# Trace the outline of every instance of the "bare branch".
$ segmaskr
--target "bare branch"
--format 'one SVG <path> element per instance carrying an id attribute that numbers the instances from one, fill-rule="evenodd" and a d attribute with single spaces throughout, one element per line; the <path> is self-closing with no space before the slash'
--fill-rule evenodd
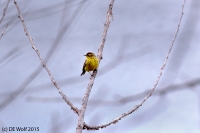
<path id="1" fill-rule="evenodd" d="M 24 28 L 24 30 L 31 44 L 34 51 L 35 51 L 39 58 L 42 64 L 42 65 L 46 70 L 52 82 L 59 92 L 59 93 L 70 107 L 71 107 L 72 110 L 78 114 L 79 110 L 75 107 L 73 105 L 69 100 L 67 97 L 60 88 L 56 82 L 53 76 L 48 68 L 39 52 L 39 51 L 36 47 L 33 41 L 33 40 L 29 34 L 23 18 L 19 7 L 16 1 L 17 0 L 14 0 L 14 4 L 15 4 L 19 14 L 19 16 L 18 16 L 20 19 Z"/>
<path id="2" fill-rule="evenodd" d="M 164 62 L 160 70 L 160 72 L 155 83 L 150 91 L 150 93 L 142 100 L 140 104 L 136 105 L 133 109 L 125 113 L 124 113 L 119 117 L 108 123 L 100 125 L 101 126 L 90 126 L 84 123 L 84 127 L 82 128 L 89 130 L 99 130 L 100 128 L 104 128 L 112 124 L 115 124 L 120 120 L 130 114 L 134 112 L 146 102 L 146 101 L 153 93 L 158 84 L 161 77 L 164 69 L 167 63 L 170 53 L 172 49 L 177 36 L 179 31 L 180 26 L 182 19 L 184 12 L 183 14 L 184 7 L 186 0 L 184 0 L 184 2 L 182 6 L 182 10 L 180 18 L 176 32 L 171 45 L 168 51 Z"/>
<path id="3" fill-rule="evenodd" d="M 1 41 L 1 39 L 6 31 L 6 30 L 8 26 L 9 23 L 9 21 L 1 34 L 0 39 Z"/>
<path id="4" fill-rule="evenodd" d="M 0 25 L 3 20 L 5 16 L 6 11 L 9 4 L 10 0 L 8 0 L 5 8 L 4 8 L 2 16 L 0 20 Z M 8 26 L 9 23 L 9 21 L 1 34 L 0 39 L 0 41 L 3 36 Z"/>
<path id="5" fill-rule="evenodd" d="M 87 104 L 91 90 L 94 83 L 95 78 L 97 73 L 97 71 L 94 71 L 91 77 L 90 76 L 90 81 L 87 87 L 86 92 L 82 100 L 82 106 L 79 114 L 78 123 L 76 129 L 76 133 L 82 133 L 84 121 L 84 115 L 86 110 Z M 104 25 L 103 35 L 102 36 L 102 40 L 100 44 L 100 46 L 98 50 L 98 54 L 97 57 L 99 61 L 99 65 L 102 58 L 102 55 L 103 49 L 106 39 L 107 32 L 110 24 L 110 16 L 111 18 L 113 17 L 112 10 L 114 2 L 114 0 L 111 0 L 107 13 L 106 17 L 106 21 Z"/>
<path id="6" fill-rule="evenodd" d="M 7 9 L 7 8 L 9 4 L 10 0 L 8 0 L 6 6 L 3 11 L 3 14 L 0 20 L 0 25 L 3 20 Z"/>

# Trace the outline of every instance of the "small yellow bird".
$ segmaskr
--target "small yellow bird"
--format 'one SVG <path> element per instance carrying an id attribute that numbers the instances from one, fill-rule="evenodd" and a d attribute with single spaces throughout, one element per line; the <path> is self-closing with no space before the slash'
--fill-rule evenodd
<path id="1" fill-rule="evenodd" d="M 97 70 L 99 62 L 98 63 L 98 59 L 94 53 L 90 52 L 89 52 L 85 55 L 83 56 L 86 56 L 86 59 L 83 66 L 81 75 L 80 76 L 84 75 L 86 71 L 89 72 L 90 71 Z"/>

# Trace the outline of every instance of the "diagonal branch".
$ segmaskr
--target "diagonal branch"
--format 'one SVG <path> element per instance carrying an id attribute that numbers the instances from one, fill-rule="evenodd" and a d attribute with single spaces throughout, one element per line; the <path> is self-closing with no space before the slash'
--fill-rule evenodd
<path id="1" fill-rule="evenodd" d="M 21 21 L 24 28 L 24 30 L 31 44 L 34 51 L 35 51 L 39 58 L 42 64 L 42 65 L 46 70 L 52 82 L 59 92 L 59 93 L 70 107 L 71 107 L 72 110 L 78 114 L 79 110 L 75 107 L 73 105 L 69 100 L 67 97 L 60 88 L 56 82 L 53 76 L 48 68 L 39 52 L 39 51 L 36 47 L 33 41 L 33 40 L 29 34 L 23 18 L 19 7 L 16 1 L 17 0 L 14 0 L 14 4 L 15 4 L 19 14 L 19 16 L 18 16 Z"/>
<path id="2" fill-rule="evenodd" d="M 84 115 L 86 110 L 87 104 L 91 90 L 94 83 L 95 78 L 97 73 L 97 71 L 95 71 L 90 78 L 90 81 L 87 87 L 86 92 L 83 98 L 82 102 L 82 106 L 79 114 L 78 123 L 76 129 L 76 133 L 82 133 L 84 121 Z M 99 65 L 102 58 L 102 54 L 104 46 L 106 39 L 107 32 L 110 24 L 110 18 L 113 18 L 112 10 L 114 2 L 114 0 L 111 0 L 107 13 L 106 17 L 106 21 L 104 25 L 103 35 L 102 36 L 102 40 L 100 44 L 100 46 L 98 50 L 98 54 L 97 57 L 99 61 Z"/>
<path id="3" fill-rule="evenodd" d="M 100 128 L 104 128 L 112 124 L 115 124 L 120 120 L 125 117 L 134 112 L 145 103 L 148 98 L 151 97 L 151 96 L 153 93 L 158 84 L 161 77 L 164 69 L 166 65 L 171 51 L 174 45 L 174 43 L 178 34 L 180 26 L 182 19 L 184 13 L 183 13 L 186 0 L 184 0 L 182 7 L 182 10 L 180 18 L 176 32 L 172 41 L 172 44 L 171 44 L 166 56 L 165 60 L 160 70 L 160 72 L 155 83 L 150 91 L 150 93 L 139 103 L 141 104 L 136 105 L 133 109 L 125 113 L 124 113 L 119 117 L 108 123 L 100 125 L 101 126 L 90 126 L 85 123 L 84 122 L 84 127 L 82 128 L 89 130 L 99 130 Z"/>
<path id="4" fill-rule="evenodd" d="M 7 9 L 7 8 L 9 4 L 10 0 L 8 0 L 6 6 L 3 11 L 3 14 L 0 20 L 0 25 L 3 20 Z"/>
<path id="5" fill-rule="evenodd" d="M 9 23 L 9 21 L 1 34 L 0 39 L 1 41 L 1 39 L 5 33 Z"/>

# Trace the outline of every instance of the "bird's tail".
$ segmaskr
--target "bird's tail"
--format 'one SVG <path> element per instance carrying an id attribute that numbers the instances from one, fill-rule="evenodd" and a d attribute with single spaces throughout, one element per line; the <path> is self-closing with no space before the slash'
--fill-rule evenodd
<path id="1" fill-rule="evenodd" d="M 83 70 L 80 76 L 84 75 L 86 71 L 84 70 Z"/>

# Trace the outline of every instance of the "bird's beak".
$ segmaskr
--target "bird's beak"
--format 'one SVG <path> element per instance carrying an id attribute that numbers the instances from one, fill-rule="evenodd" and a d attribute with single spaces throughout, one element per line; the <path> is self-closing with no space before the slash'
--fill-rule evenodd
<path id="1" fill-rule="evenodd" d="M 85 56 L 87 55 L 82 55 Z"/>

